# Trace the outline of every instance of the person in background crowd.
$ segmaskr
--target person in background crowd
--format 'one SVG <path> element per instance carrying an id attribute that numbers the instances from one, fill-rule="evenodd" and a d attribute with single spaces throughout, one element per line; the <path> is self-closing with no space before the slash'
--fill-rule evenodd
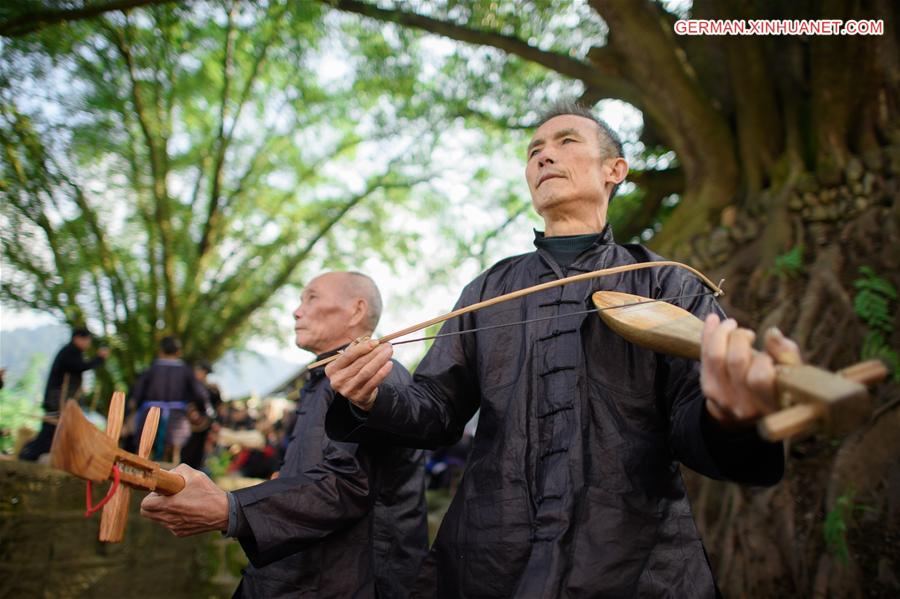
<path id="1" fill-rule="evenodd" d="M 207 411 L 208 391 L 195 376 L 192 368 L 181 360 L 181 343 L 175 336 L 166 336 L 160 342 L 159 356 L 145 373 L 141 375 L 133 390 L 132 397 L 137 406 L 136 433 L 139 439 L 147 413 L 151 407 L 159 407 L 161 411 L 159 430 L 165 431 L 165 435 L 158 435 L 153 454 L 156 458 L 176 462 L 180 461 L 181 450 L 191 435 L 191 426 L 187 415 L 189 407 L 204 415 Z"/>
<path id="2" fill-rule="evenodd" d="M 104 346 L 98 348 L 95 357 L 89 360 L 85 358 L 84 352 L 92 346 L 93 334 L 87 328 L 75 328 L 72 332 L 70 342 L 61 348 L 53 361 L 48 378 L 42 405 L 45 415 L 40 432 L 36 438 L 24 446 L 19 456 L 22 460 L 35 461 L 43 454 L 49 452 L 56 427 L 56 419 L 61 408 L 68 399 L 78 399 L 81 393 L 82 375 L 85 371 L 97 368 L 103 364 L 109 355 L 109 349 Z"/>
<path id="3" fill-rule="evenodd" d="M 197 405 L 187 405 L 187 415 L 191 428 L 191 434 L 181 452 L 181 460 L 186 464 L 197 469 L 202 469 L 204 465 L 206 442 L 212 428 L 216 426 L 215 418 L 222 400 L 218 387 L 207 380 L 208 375 L 212 372 L 212 367 L 208 361 L 201 360 L 194 367 L 194 374 L 196 378 L 204 387 L 207 393 L 207 401 L 205 410 L 201 411 Z"/>

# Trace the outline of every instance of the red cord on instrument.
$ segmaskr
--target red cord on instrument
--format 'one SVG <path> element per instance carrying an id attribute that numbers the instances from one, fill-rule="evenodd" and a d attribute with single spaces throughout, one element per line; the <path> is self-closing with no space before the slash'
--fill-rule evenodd
<path id="1" fill-rule="evenodd" d="M 96 505 L 92 507 L 92 484 L 90 480 L 87 481 L 86 494 L 86 507 L 85 518 L 89 517 L 98 511 L 111 499 L 118 487 L 120 482 L 120 474 L 117 466 L 113 464 L 113 472 L 114 476 L 112 485 L 104 498 Z"/>

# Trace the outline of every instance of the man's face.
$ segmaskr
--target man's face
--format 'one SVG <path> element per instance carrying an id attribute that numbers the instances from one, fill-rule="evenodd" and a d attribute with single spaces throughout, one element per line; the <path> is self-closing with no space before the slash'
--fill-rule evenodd
<path id="1" fill-rule="evenodd" d="M 301 303 L 294 312 L 296 339 L 297 346 L 317 354 L 332 350 L 353 340 L 349 332 L 349 325 L 354 309 L 354 301 L 345 292 L 341 273 L 328 273 L 312 280 L 304 289 L 301 296 Z"/>
<path id="2" fill-rule="evenodd" d="M 606 203 L 608 199 L 605 187 L 611 176 L 611 160 L 604 155 L 599 139 L 599 126 L 589 118 L 573 115 L 561 115 L 548 120 L 537 129 L 528 148 L 528 154 L 525 174 L 535 209 L 541 216 L 549 208 L 554 208 L 566 202 L 579 201 Z"/>
<path id="3" fill-rule="evenodd" d="M 92 344 L 92 338 L 89 336 L 76 336 L 78 335 L 72 337 L 73 344 L 79 349 L 83 351 L 87 350 Z"/>

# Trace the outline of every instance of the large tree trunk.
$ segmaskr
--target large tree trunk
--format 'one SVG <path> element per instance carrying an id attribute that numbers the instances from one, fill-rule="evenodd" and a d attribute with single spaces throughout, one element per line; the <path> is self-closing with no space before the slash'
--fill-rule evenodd
<path id="1" fill-rule="evenodd" d="M 730 597 L 824 596 L 833 597 L 894 597 L 900 587 L 900 469 L 897 462 L 900 457 L 900 385 L 896 381 L 877 387 L 873 417 L 857 432 L 843 439 L 810 438 L 789 443 L 788 469 L 784 482 L 770 490 L 751 490 L 687 474 L 697 518 L 724 594 Z M 802 250 L 802 266 L 777 269 L 761 266 L 771 214 L 765 212 L 736 214 L 733 227 L 723 227 L 693 243 L 693 263 L 726 281 L 725 308 L 742 322 L 761 330 L 776 325 L 806 348 L 806 360 L 835 370 L 858 360 L 867 330 L 853 304 L 860 266 L 868 267 L 900 290 L 900 146 L 869 153 L 866 160 L 849 159 L 841 180 L 830 186 L 810 180 L 787 193 L 786 208 L 778 215 L 787 222 L 791 245 Z M 900 329 L 894 300 L 889 348 L 900 348 Z"/>

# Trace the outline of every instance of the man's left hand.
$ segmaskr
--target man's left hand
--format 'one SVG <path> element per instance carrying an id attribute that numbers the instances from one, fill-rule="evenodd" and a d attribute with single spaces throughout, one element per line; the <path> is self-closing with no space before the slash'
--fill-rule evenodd
<path id="1" fill-rule="evenodd" d="M 228 500 L 226 492 L 218 487 L 207 475 L 184 464 L 181 464 L 171 471 L 184 477 L 186 485 L 182 491 L 174 495 L 166 496 L 151 492 L 141 501 L 141 515 L 149 519 L 157 521 L 179 538 L 212 531 L 226 531 L 228 526 Z"/>
<path id="2" fill-rule="evenodd" d="M 755 352 L 751 346 L 756 336 L 753 331 L 737 327 L 737 322 L 730 318 L 720 322 L 717 315 L 711 314 L 705 320 L 701 345 L 701 386 L 706 399 L 706 407 L 711 416 L 720 423 L 728 425 L 750 424 L 777 408 L 777 402 L 775 386 L 775 363 L 801 363 L 798 346 L 775 328 L 768 330 L 764 340 L 765 352 Z"/>

